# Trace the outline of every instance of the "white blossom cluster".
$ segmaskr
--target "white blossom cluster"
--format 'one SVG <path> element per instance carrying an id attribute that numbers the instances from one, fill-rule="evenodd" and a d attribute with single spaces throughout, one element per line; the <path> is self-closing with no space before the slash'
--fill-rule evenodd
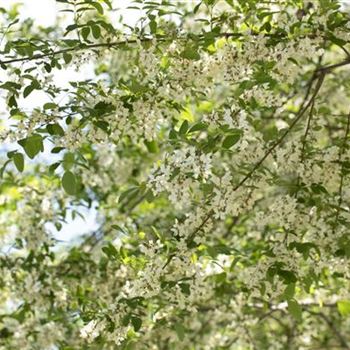
<path id="1" fill-rule="evenodd" d="M 146 4 L 148 27 L 160 26 L 157 39 L 138 35 L 122 42 L 123 50 L 108 51 L 117 44 L 80 44 L 79 52 L 69 64 L 77 67 L 94 58 L 99 72 L 90 80 L 75 82 L 67 90 L 56 87 L 47 67 L 52 61 L 47 58 L 41 62 L 46 68 L 29 79 L 27 70 L 20 74 L 12 68 L 9 76 L 14 84 L 3 87 L 11 114 L 11 123 L 4 123 L 0 138 L 5 143 L 14 143 L 1 170 L 0 217 L 2 246 L 0 260 L 0 350 L 5 349 L 190 349 L 210 350 L 348 348 L 350 319 L 350 241 L 348 234 L 350 223 L 350 129 L 348 79 L 349 19 L 333 4 L 304 1 L 298 3 L 280 0 L 272 2 L 236 1 L 217 2 L 214 7 L 206 0 L 183 18 L 182 28 L 194 33 L 186 36 L 180 30 L 172 41 L 164 33 L 171 33 L 171 20 L 155 22 L 152 6 L 168 6 L 164 3 L 152 2 Z M 70 219 L 77 216 L 81 206 L 97 209 L 100 229 L 79 238 L 68 248 L 59 245 L 53 238 L 53 226 L 58 230 Z M 27 112 L 14 105 L 14 86 L 26 84 L 35 78 L 50 96 L 61 97 L 68 92 L 68 98 Z M 87 26 L 91 40 L 106 27 L 90 18 Z M 35 158 L 43 146 L 56 154 L 41 165 Z M 88 33 L 78 26 L 80 40 Z M 100 1 L 91 4 L 101 14 Z M 208 15 L 208 24 L 196 18 Z M 25 63 L 23 70 L 30 66 L 35 57 Z M 107 50 L 96 54 L 98 46 Z"/>

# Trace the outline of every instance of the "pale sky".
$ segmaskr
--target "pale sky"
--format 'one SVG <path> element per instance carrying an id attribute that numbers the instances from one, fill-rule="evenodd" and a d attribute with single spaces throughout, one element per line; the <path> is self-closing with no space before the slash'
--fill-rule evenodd
<path id="1" fill-rule="evenodd" d="M 10 7 L 13 3 L 22 3 L 23 5 L 20 9 L 21 19 L 32 18 L 36 25 L 40 25 L 44 27 L 54 25 L 57 17 L 60 5 L 54 0 L 7 0 L 6 2 L 0 3 L 0 5 L 6 8 Z M 85 216 L 85 220 L 78 217 L 74 220 L 68 220 L 68 224 L 64 225 L 61 231 L 58 233 L 52 225 L 49 226 L 55 237 L 61 241 L 67 242 L 73 238 L 98 228 L 96 217 L 97 212 L 93 209 L 89 210 L 79 210 Z M 55 85 L 62 86 L 66 84 L 70 81 L 85 79 L 88 77 L 93 77 L 93 65 L 87 64 L 77 72 L 72 68 L 64 69 L 53 73 L 53 78 Z M 139 17 L 138 11 L 125 9 L 131 4 L 132 0 L 117 0 L 119 9 L 116 15 L 122 14 L 124 22 L 133 25 Z M 19 100 L 20 105 L 25 109 L 30 110 L 47 102 L 46 95 L 37 91 L 33 91 L 29 98 Z M 6 81 L 7 77 L 4 70 L 0 70 L 0 81 Z M 0 115 L 7 115 L 6 111 L 0 105 Z M 18 148 L 17 145 L 6 145 L 10 148 Z M 49 154 L 44 155 L 44 157 L 53 156 Z M 53 159 L 50 163 L 55 161 Z"/>
<path id="2" fill-rule="evenodd" d="M 64 4 L 60 4 L 53 0 L 9 0 L 5 5 L 3 4 L 0 6 L 5 6 L 12 3 L 22 3 L 23 7 L 21 11 L 23 19 L 29 17 L 35 19 L 36 25 L 49 26 L 54 24 L 59 10 L 64 6 Z M 132 0 L 112 0 L 114 7 L 118 9 L 117 14 L 122 14 L 125 23 L 132 25 L 136 22 L 139 16 L 137 14 L 138 11 L 134 10 L 126 10 L 126 8 L 132 4 Z"/>

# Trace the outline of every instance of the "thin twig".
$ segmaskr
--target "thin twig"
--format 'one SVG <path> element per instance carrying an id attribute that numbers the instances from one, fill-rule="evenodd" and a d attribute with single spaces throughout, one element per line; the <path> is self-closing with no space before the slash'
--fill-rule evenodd
<path id="1" fill-rule="evenodd" d="M 336 213 L 335 224 L 333 231 L 334 234 L 336 228 L 338 224 L 339 216 L 340 212 L 340 208 L 342 204 L 343 199 L 342 196 L 344 179 L 342 157 L 345 151 L 347 140 L 350 130 L 350 112 L 349 112 L 347 120 L 347 122 L 345 134 L 339 153 L 339 161 L 341 164 L 340 177 L 340 181 L 338 193 L 339 198 L 338 201 L 338 205 Z"/>
<path id="2" fill-rule="evenodd" d="M 236 191 L 238 189 L 249 179 L 268 157 L 282 142 L 295 126 L 301 118 L 302 118 L 306 111 L 314 102 L 313 102 L 317 95 L 322 85 L 324 78 L 325 74 L 323 72 L 319 78 L 313 94 L 309 101 L 299 112 L 297 116 L 290 125 L 289 127 L 281 136 L 268 150 L 262 158 L 256 163 L 251 171 L 234 187 L 233 191 Z"/>
<path id="3" fill-rule="evenodd" d="M 323 83 L 326 72 L 321 71 L 321 73 L 318 78 L 316 86 L 314 92 L 308 102 L 306 103 L 307 99 L 309 95 L 316 75 L 314 73 L 308 85 L 308 87 L 304 101 L 297 115 L 289 127 L 271 147 L 267 151 L 261 159 L 257 162 L 249 173 L 233 188 L 233 192 L 238 190 L 246 181 L 250 179 L 255 172 L 264 162 L 268 157 L 283 141 L 303 116 L 308 108 L 313 104 L 316 97 Z M 187 241 L 188 246 L 192 241 L 197 232 L 199 232 L 211 217 L 214 213 L 214 209 L 211 209 L 206 216 L 200 225 L 196 229 L 189 237 Z"/>
<path id="4" fill-rule="evenodd" d="M 345 338 L 339 331 L 332 321 L 323 313 L 321 312 L 316 312 L 309 310 L 305 310 L 309 313 L 313 315 L 318 316 L 324 320 L 327 324 L 331 330 L 337 338 L 339 342 L 344 349 L 350 350 L 349 346 L 346 339 Z"/>
<path id="5" fill-rule="evenodd" d="M 323 73 L 328 73 L 333 70 L 340 67 L 350 64 L 350 58 L 347 58 L 347 59 L 338 63 L 322 67 L 321 66 L 318 70 L 318 72 Z"/>
<path id="6" fill-rule="evenodd" d="M 302 140 L 301 160 L 303 163 L 304 158 L 304 154 L 305 150 L 307 137 L 310 129 L 312 117 L 313 117 L 314 107 L 315 101 L 314 99 L 311 105 L 309 116 L 307 122 L 307 124 L 305 130 L 304 136 Z"/>
<path id="7" fill-rule="evenodd" d="M 162 42 L 171 42 L 175 40 L 191 40 L 191 36 L 174 37 L 160 36 L 159 35 L 155 37 L 147 37 L 132 39 L 127 39 L 114 42 L 101 43 L 91 44 L 80 44 L 76 46 L 64 49 L 28 56 L 0 61 L 0 64 L 4 65 L 12 63 L 21 62 L 31 61 L 40 59 L 48 57 L 52 57 L 66 53 L 77 51 L 87 50 L 91 49 L 114 48 L 121 47 L 130 44 L 134 44 L 140 42 L 149 42 L 155 40 Z M 348 57 L 347 59 L 341 62 L 327 66 L 319 68 L 319 73 L 329 72 L 334 69 L 345 65 L 350 64 L 350 58 Z M 240 33 L 230 33 L 224 32 L 219 34 L 215 37 L 231 38 L 235 38 L 237 39 L 243 37 L 244 35 Z M 268 34 L 264 34 L 265 36 L 273 38 L 273 37 L 280 38 L 282 37 L 280 35 Z M 201 34 L 196 35 L 199 39 L 203 39 L 205 35 Z M 260 33 L 252 33 L 252 35 L 257 35 Z M 308 36 L 312 37 L 313 35 Z"/>

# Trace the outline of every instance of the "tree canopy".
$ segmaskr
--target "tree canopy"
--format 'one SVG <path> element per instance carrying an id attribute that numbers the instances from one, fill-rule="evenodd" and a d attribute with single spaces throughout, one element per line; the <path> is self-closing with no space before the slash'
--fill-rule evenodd
<path id="1" fill-rule="evenodd" d="M 117 9 L 124 1 L 100 0 L 57 0 L 57 24 L 45 27 L 36 24 L 14 3 L 0 10 L 0 94 L 1 98 L 0 207 L 0 350 L 161 349 L 177 350 L 350 349 L 350 144 L 350 16 L 346 3 L 334 0 L 271 0 L 131 1 L 127 9 Z M 98 228 L 65 245 L 54 237 L 73 218 L 88 214 L 96 210 Z M 74 80 L 72 72 L 85 70 L 89 72 Z M 40 12 L 40 1 L 33 2 Z"/>

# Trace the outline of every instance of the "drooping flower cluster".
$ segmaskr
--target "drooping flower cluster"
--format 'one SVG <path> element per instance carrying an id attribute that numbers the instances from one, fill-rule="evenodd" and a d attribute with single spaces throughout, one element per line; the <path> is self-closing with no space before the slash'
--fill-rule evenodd
<path id="1" fill-rule="evenodd" d="M 4 116 L 0 135 L 3 145 L 0 192 L 1 253 L 0 349 L 227 349 L 270 349 L 349 348 L 350 304 L 350 240 L 348 236 L 350 199 L 350 128 L 348 83 L 350 19 L 346 8 L 334 1 L 208 1 L 181 3 L 176 10 L 171 3 L 156 1 L 134 2 L 142 11 L 141 28 L 129 26 L 124 35 L 104 15 L 113 4 L 107 1 L 63 1 L 64 9 L 74 12 L 74 22 L 62 34 L 59 28 L 43 31 L 15 21 L 16 10 L 3 11 L 4 28 L 15 26 L 18 30 L 4 33 L 2 68 L 7 74 L 0 87 L 7 105 L 8 121 Z M 70 244 L 59 243 L 54 237 L 70 220 L 82 215 L 83 210 L 97 211 L 98 229 L 85 234 Z M 55 75 L 73 65 L 78 71 L 86 64 L 95 66 L 93 75 L 63 86 L 55 82 Z M 23 108 L 24 99 L 33 99 L 33 108 Z M 38 91 L 47 97 L 43 103 L 34 97 Z"/>

